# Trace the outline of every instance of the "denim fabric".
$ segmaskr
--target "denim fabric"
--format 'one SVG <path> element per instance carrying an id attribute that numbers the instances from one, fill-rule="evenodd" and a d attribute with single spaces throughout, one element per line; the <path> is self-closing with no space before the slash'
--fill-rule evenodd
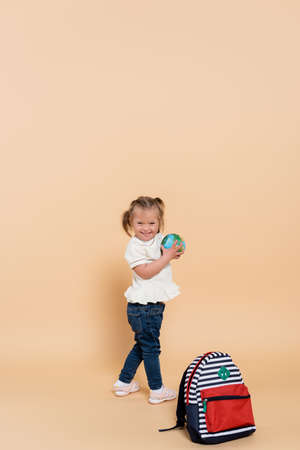
<path id="1" fill-rule="evenodd" d="M 161 352 L 159 339 L 162 320 L 165 307 L 165 303 L 149 303 L 145 305 L 134 303 L 128 303 L 127 310 L 127 315 L 128 321 L 134 333 L 134 338 L 136 342 L 126 359 L 122 370 L 119 377 L 120 381 L 127 383 L 131 382 L 141 362 L 144 361 L 144 365 L 150 389 L 159 389 L 162 385 L 162 380 L 160 368 L 159 356 Z"/>

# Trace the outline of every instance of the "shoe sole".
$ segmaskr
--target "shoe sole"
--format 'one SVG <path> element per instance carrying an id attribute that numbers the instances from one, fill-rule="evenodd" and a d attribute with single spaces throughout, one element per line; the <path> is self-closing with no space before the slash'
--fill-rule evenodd
<path id="1" fill-rule="evenodd" d="M 158 400 L 159 399 L 155 400 L 149 399 L 148 401 L 150 402 L 148 403 L 155 404 L 159 404 L 165 401 L 168 401 L 176 399 L 176 396 L 174 396 L 174 397 L 162 399 Z"/>
<path id="2" fill-rule="evenodd" d="M 114 391 L 114 394 L 117 396 L 121 397 L 129 395 L 131 393 L 137 392 L 139 389 L 140 388 L 135 388 L 137 389 L 134 389 L 128 392 L 122 391 Z"/>

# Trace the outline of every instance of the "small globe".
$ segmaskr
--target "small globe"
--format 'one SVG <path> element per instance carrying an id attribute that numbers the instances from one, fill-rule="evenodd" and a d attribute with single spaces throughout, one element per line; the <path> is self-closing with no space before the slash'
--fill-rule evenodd
<path id="1" fill-rule="evenodd" d="M 172 233 L 171 234 L 167 234 L 163 239 L 161 244 L 167 249 L 172 247 L 172 246 L 177 239 L 177 245 L 175 246 L 179 246 L 182 242 L 184 251 L 186 248 L 185 242 L 183 240 L 178 234 Z M 178 251 L 182 251 L 181 247 Z"/>

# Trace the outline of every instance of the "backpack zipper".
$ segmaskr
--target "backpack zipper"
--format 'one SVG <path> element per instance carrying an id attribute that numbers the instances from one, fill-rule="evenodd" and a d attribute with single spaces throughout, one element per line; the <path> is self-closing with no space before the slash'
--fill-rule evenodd
<path id="1" fill-rule="evenodd" d="M 189 396 L 190 388 L 192 381 L 194 375 L 201 362 L 202 362 L 204 358 L 214 352 L 207 352 L 207 353 L 203 355 L 194 368 L 191 374 L 187 383 L 186 392 L 186 403 L 188 406 L 189 402 Z"/>
<path id="2" fill-rule="evenodd" d="M 244 396 L 230 395 L 226 395 L 228 396 L 221 396 L 211 397 L 203 399 L 203 412 L 206 413 L 207 409 L 207 402 L 212 401 L 226 400 L 241 399 L 245 399 L 250 398 L 250 395 Z"/>

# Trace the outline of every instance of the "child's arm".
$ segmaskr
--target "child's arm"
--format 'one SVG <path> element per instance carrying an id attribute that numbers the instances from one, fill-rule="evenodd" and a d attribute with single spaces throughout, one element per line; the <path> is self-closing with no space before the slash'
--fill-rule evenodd
<path id="1" fill-rule="evenodd" d="M 160 258 L 150 263 L 142 264 L 135 267 L 133 269 L 137 274 L 139 276 L 144 279 L 149 279 L 160 272 L 172 259 L 176 259 L 183 254 L 184 250 L 183 248 L 179 253 L 178 248 L 184 247 L 183 246 L 182 243 L 179 247 L 175 247 L 177 242 L 176 240 L 173 245 L 169 249 L 165 249 L 162 245 L 161 248 L 163 253 Z"/>

